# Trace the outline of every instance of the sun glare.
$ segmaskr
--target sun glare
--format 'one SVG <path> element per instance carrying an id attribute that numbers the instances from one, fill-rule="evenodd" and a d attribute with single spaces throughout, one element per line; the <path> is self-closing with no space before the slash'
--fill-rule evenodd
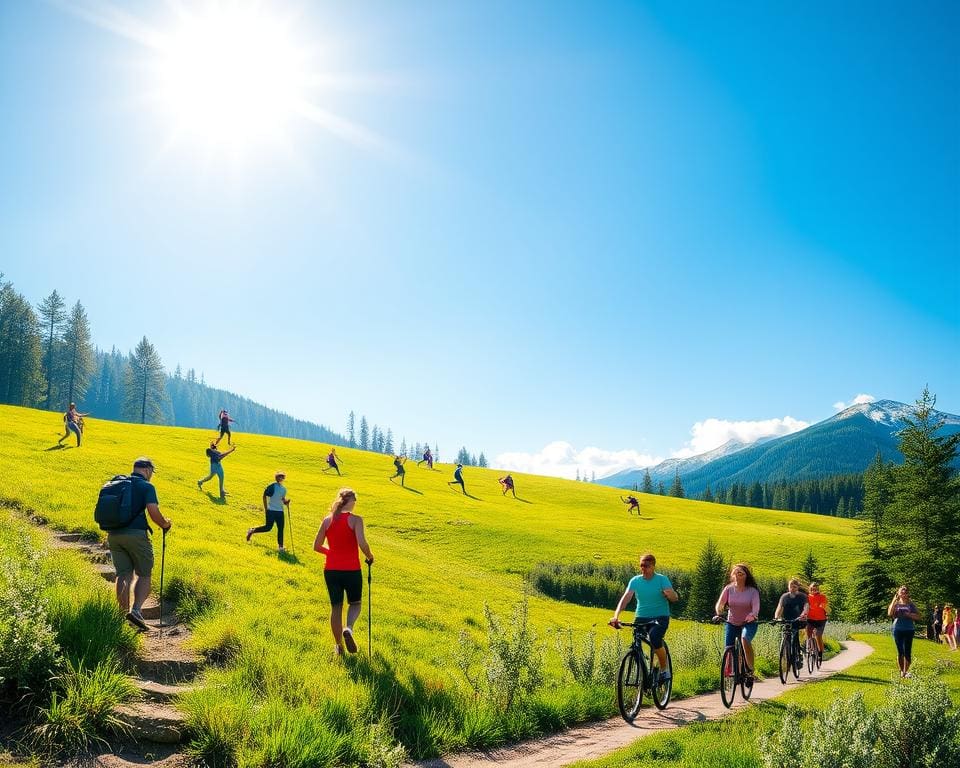
<path id="1" fill-rule="evenodd" d="M 207 7 L 201 14 L 180 16 L 178 27 L 165 37 L 158 54 L 159 99 L 172 121 L 177 135 L 190 135 L 207 145 L 241 153 L 255 145 L 282 140 L 289 125 L 305 100 L 306 56 L 297 46 L 291 34 L 290 24 L 268 16 L 261 6 L 241 7 L 234 4 L 215 4 Z"/>

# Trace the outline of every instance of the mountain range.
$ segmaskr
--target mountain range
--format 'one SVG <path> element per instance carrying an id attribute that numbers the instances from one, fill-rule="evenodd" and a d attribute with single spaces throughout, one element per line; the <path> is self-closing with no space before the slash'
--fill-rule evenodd
<path id="1" fill-rule="evenodd" d="M 792 434 L 745 444 L 731 441 L 706 453 L 683 459 L 669 459 L 648 469 L 655 488 L 661 480 L 668 489 L 678 471 L 687 497 L 698 498 L 709 485 L 713 490 L 736 483 L 771 482 L 782 480 L 798 480 L 864 471 L 879 451 L 885 460 L 900 463 L 904 460 L 897 447 L 898 434 L 914 411 L 914 407 L 891 399 L 850 406 L 831 417 Z M 642 487 L 645 468 L 622 471 L 596 481 L 601 484 L 623 488 Z M 934 414 L 945 422 L 939 434 L 948 434 L 960 431 L 960 416 L 938 411 Z"/>

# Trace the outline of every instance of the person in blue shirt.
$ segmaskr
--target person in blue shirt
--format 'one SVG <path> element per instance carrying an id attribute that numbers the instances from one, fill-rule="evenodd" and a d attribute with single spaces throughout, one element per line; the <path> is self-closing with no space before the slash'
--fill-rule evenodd
<path id="1" fill-rule="evenodd" d="M 617 629 L 621 627 L 619 619 L 620 614 L 635 596 L 637 600 L 635 622 L 656 621 L 648 630 L 651 646 L 657 655 L 661 670 L 665 676 L 669 675 L 666 652 L 663 641 L 669 623 L 670 615 L 669 603 L 676 602 L 679 597 L 668 577 L 655 571 L 656 557 L 650 552 L 641 555 L 640 562 L 641 573 L 632 578 L 619 601 L 609 625 Z"/>
<path id="2" fill-rule="evenodd" d="M 898 653 L 898 665 L 901 678 L 909 678 L 912 659 L 912 644 L 915 632 L 915 622 L 920 620 L 921 616 L 916 606 L 911 599 L 909 589 L 905 584 L 898 588 L 888 608 L 888 616 L 893 620 L 892 633 Z"/>
<path id="3" fill-rule="evenodd" d="M 462 476 L 463 464 L 458 463 L 454 472 L 454 480 L 448 482 L 448 485 L 460 485 L 464 494 L 466 495 L 465 484 Z"/>

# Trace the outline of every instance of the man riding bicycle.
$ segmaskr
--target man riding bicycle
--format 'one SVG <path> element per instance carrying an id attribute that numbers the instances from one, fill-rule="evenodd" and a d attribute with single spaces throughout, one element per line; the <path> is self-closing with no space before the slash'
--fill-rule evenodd
<path id="1" fill-rule="evenodd" d="M 669 603 L 677 601 L 679 597 L 668 577 L 655 572 L 656 557 L 651 553 L 643 553 L 640 560 L 641 573 L 632 578 L 619 601 L 609 625 L 615 628 L 620 629 L 619 616 L 635 595 L 637 600 L 635 615 L 637 623 L 653 622 L 648 631 L 650 644 L 656 654 L 665 679 L 669 674 L 667 656 L 663 641 L 670 619 Z"/>
<path id="2" fill-rule="evenodd" d="M 781 619 L 787 621 L 796 621 L 806 619 L 809 611 L 809 601 L 807 595 L 800 590 L 800 582 L 796 579 L 791 579 L 788 583 L 788 592 L 782 594 L 774 614 L 775 619 Z M 791 627 L 792 639 L 795 648 L 800 648 L 799 637 L 800 626 L 798 622 Z"/>

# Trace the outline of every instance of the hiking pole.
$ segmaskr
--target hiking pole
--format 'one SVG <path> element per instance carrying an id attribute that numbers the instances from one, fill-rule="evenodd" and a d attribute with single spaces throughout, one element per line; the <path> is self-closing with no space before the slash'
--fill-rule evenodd
<path id="1" fill-rule="evenodd" d="M 288 520 L 290 531 L 290 542 L 291 554 L 295 556 L 294 543 L 293 539 L 292 526 L 292 514 L 290 510 L 290 505 L 289 500 L 286 505 L 287 509 Z"/>
<path id="2" fill-rule="evenodd" d="M 161 640 L 162 639 L 164 623 L 163 618 L 163 591 L 164 577 L 165 557 L 167 529 L 163 529 L 162 538 L 161 571 L 159 595 L 159 619 L 158 626 Z"/>
<path id="3" fill-rule="evenodd" d="M 371 647 L 372 627 L 371 623 L 372 605 L 372 589 L 371 568 L 372 564 L 370 560 L 366 560 L 368 575 L 368 657 L 371 652 Z"/>

